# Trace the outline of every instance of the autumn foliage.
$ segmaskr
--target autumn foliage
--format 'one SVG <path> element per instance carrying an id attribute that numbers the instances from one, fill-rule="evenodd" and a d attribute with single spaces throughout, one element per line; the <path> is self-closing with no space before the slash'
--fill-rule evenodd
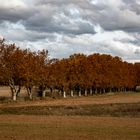
<path id="1" fill-rule="evenodd" d="M 0 85 L 7 85 L 10 87 L 13 100 L 16 100 L 16 98 L 20 92 L 21 87 L 25 86 L 30 99 L 32 99 L 32 88 L 37 86 L 45 97 L 45 90 L 50 88 L 51 92 L 55 89 L 59 90 L 59 93 L 66 97 L 66 94 L 70 94 L 72 97 L 74 93 L 80 96 L 83 94 L 86 96 L 89 94 L 93 94 L 100 93 L 125 91 L 134 90 L 137 85 L 140 85 L 140 63 L 134 64 L 122 61 L 122 59 L 118 57 L 113 57 L 110 55 L 102 54 L 94 54 L 87 56 L 83 54 L 76 54 L 72 55 L 68 58 L 60 60 L 54 59 L 48 60 L 48 51 L 46 50 L 36 51 L 32 51 L 28 49 L 22 49 L 18 47 L 14 44 L 7 44 L 4 40 L 0 40 Z"/>

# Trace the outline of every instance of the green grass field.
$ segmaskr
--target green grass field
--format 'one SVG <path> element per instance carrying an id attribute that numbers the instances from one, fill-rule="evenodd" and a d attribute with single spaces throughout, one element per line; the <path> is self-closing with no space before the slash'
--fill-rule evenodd
<path id="1" fill-rule="evenodd" d="M 0 140 L 140 140 L 140 93 L 132 94 L 105 95 L 77 98 L 57 99 L 53 100 L 49 99 L 32 101 L 12 102 L 5 102 L 0 103 Z"/>

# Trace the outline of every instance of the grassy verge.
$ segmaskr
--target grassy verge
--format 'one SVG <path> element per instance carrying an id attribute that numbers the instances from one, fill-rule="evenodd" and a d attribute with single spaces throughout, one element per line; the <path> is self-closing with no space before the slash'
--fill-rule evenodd
<path id="1" fill-rule="evenodd" d="M 112 104 L 103 104 L 85 105 L 79 105 L 73 106 L 75 105 L 68 106 L 70 105 L 45 106 L 34 106 L 8 107 L 0 108 L 0 113 L 1 115 L 5 114 L 26 115 L 51 115 L 66 116 L 64 115 L 73 116 L 77 115 L 84 116 L 107 116 L 120 117 L 124 116 L 135 117 L 140 117 L 140 103 L 116 103 Z"/>

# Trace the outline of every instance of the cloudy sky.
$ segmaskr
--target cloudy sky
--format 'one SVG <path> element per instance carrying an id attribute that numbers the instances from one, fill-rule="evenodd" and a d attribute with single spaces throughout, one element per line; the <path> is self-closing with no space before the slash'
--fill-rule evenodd
<path id="1" fill-rule="evenodd" d="M 123 60 L 132 61 L 130 62 L 139 61 L 140 63 L 140 0 L 0 0 L 0 37 L 3 37 L 10 42 L 15 42 L 19 46 L 23 48 L 31 48 L 34 50 L 42 49 L 45 48 L 49 50 L 50 57 L 60 58 L 67 57 L 72 54 L 77 53 L 86 53 L 84 54 L 101 53 L 110 54 L 114 56 L 119 56 L 123 58 Z"/>

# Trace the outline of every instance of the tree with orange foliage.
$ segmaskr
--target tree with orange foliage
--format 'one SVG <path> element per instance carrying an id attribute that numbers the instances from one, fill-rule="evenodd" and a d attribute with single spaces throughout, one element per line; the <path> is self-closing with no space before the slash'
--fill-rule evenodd
<path id="1" fill-rule="evenodd" d="M 37 82 L 37 86 L 38 86 L 42 97 L 45 97 L 45 91 L 48 85 L 48 74 L 47 65 L 49 61 L 48 56 L 48 51 L 46 50 L 41 50 L 43 51 L 38 51 L 36 58 L 36 62 L 37 68 L 35 73 Z"/>
<path id="2" fill-rule="evenodd" d="M 25 49 L 24 62 L 22 65 L 23 67 L 22 73 L 23 75 L 24 86 L 26 87 L 27 91 L 28 94 L 30 99 L 34 98 L 32 96 L 33 93 L 32 92 L 33 87 L 36 86 L 40 87 L 41 92 L 45 92 L 44 91 L 46 88 L 46 83 L 47 79 L 46 74 L 46 66 L 48 54 L 48 51 L 42 50 L 43 51 L 34 52 L 36 51 L 32 52 L 31 50 L 27 49 L 26 51 Z"/>
<path id="3" fill-rule="evenodd" d="M 140 63 L 135 63 L 134 68 L 135 66 L 136 78 L 136 85 L 139 86 L 140 86 Z"/>
<path id="4" fill-rule="evenodd" d="M 6 44 L 4 40 L 0 41 L 0 61 L 1 69 L 0 67 L 1 78 L 3 81 L 5 83 L 10 87 L 11 91 L 12 98 L 15 102 L 16 98 L 20 92 L 20 90 L 22 82 L 22 73 L 21 75 L 22 68 L 23 58 L 24 54 L 23 51 L 16 47 L 15 44 Z"/>

